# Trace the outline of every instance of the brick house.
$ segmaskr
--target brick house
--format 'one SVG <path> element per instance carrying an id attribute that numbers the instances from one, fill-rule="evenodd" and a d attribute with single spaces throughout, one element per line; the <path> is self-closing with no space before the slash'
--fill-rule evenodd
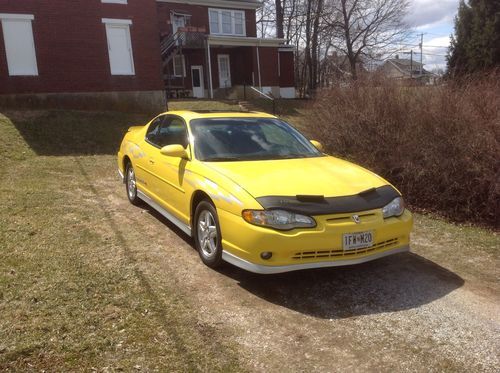
<path id="1" fill-rule="evenodd" d="M 285 45 L 284 40 L 256 38 L 256 10 L 262 5 L 254 0 L 75 0 L 52 0 L 48 1 L 30 0 L 0 0 L 0 102 L 25 97 L 33 101 L 81 100 L 138 103 L 156 107 L 164 105 L 166 92 L 172 95 L 209 98 L 241 95 L 244 86 L 251 85 L 279 97 L 294 97 L 294 58 L 293 49 Z"/>

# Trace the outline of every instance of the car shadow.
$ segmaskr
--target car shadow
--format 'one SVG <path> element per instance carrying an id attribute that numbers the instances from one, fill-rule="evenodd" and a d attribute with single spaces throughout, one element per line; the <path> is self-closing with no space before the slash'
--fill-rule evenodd
<path id="1" fill-rule="evenodd" d="M 387 312 L 393 312 L 412 309 L 439 299 L 464 285 L 464 280 L 454 273 L 423 257 L 413 253 L 402 253 L 359 265 L 298 271 L 274 275 L 257 275 L 229 265 L 224 266 L 219 272 L 236 280 L 240 287 L 268 302 L 314 317 L 329 319 L 336 319 Z"/>
<path id="2" fill-rule="evenodd" d="M 453 272 L 415 253 L 401 253 L 358 265 L 297 271 L 271 275 L 262 275 L 248 272 L 227 263 L 215 271 L 234 280 L 242 289 L 270 303 L 310 316 L 327 319 L 339 319 L 388 312 L 396 312 L 415 308 L 435 301 L 463 286 L 464 280 Z M 193 240 L 181 230 L 151 207 L 144 204 L 143 208 L 150 214 L 162 222 L 195 250 Z"/>
<path id="3" fill-rule="evenodd" d="M 30 148 L 38 155 L 58 156 L 79 155 L 91 155 L 116 154 L 124 135 L 130 126 L 147 123 L 149 115 L 145 114 L 134 114 L 118 112 L 96 112 L 65 110 L 41 110 L 39 111 L 8 111 L 4 113 L 11 121 Z"/>

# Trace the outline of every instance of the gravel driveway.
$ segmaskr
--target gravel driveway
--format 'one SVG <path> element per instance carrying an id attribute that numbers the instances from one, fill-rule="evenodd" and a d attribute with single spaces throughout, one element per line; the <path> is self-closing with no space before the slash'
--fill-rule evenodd
<path id="1" fill-rule="evenodd" d="M 227 265 L 219 271 L 213 271 L 202 265 L 189 238 L 149 208 L 136 208 L 127 203 L 122 185 L 110 178 L 96 186 L 96 191 L 110 218 L 120 225 L 127 224 L 122 233 L 127 241 L 141 243 L 130 250 L 139 269 L 144 275 L 153 291 L 161 293 L 163 285 L 175 283 L 180 296 L 188 298 L 196 310 L 199 327 L 207 334 L 214 333 L 235 343 L 242 362 L 254 371 L 444 371 L 498 371 L 500 346 L 500 301 L 498 289 L 498 255 L 478 252 L 484 259 L 477 269 L 471 259 L 467 265 L 458 244 L 442 245 L 438 242 L 429 243 L 430 233 L 421 227 L 414 235 L 414 252 L 401 254 L 356 266 L 296 272 L 269 276 L 255 275 Z M 460 274 L 446 268 L 464 268 Z M 432 261 L 439 257 L 444 263 Z"/>

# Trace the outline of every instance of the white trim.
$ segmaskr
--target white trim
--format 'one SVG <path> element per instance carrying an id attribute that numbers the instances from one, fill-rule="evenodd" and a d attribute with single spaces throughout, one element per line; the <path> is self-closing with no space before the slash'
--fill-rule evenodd
<path id="1" fill-rule="evenodd" d="M 25 20 L 34 20 L 34 15 L 30 14 L 16 14 L 0 13 L 0 20 L 7 19 L 16 20 L 14 19 Z"/>
<path id="2" fill-rule="evenodd" d="M 209 28 L 211 35 L 233 36 L 246 37 L 246 23 L 245 12 L 242 10 L 225 9 L 215 8 L 208 8 Z M 231 32 L 227 33 L 223 32 L 222 19 L 222 12 L 230 12 L 231 24 Z M 236 24 L 235 21 L 235 14 L 238 13 L 242 15 L 242 23 L 243 33 L 238 35 L 235 31 Z M 212 31 L 210 15 L 211 12 L 217 12 L 217 17 L 219 32 L 214 32 Z"/>
<path id="3" fill-rule="evenodd" d="M 261 92 L 262 90 L 261 71 L 260 58 L 259 47 L 257 45 L 256 49 L 257 65 L 258 72 L 258 76 L 259 88 Z"/>
<path id="4" fill-rule="evenodd" d="M 190 237 L 192 236 L 191 227 L 184 223 L 179 219 L 160 205 L 150 197 L 143 192 L 137 189 L 137 197 L 139 198 L 159 212 L 162 215 L 170 221 Z"/>
<path id="5" fill-rule="evenodd" d="M 176 3 L 183 4 L 192 5 L 211 6 L 224 8 L 241 9 L 258 9 L 262 7 L 262 3 L 253 1 L 241 1 L 219 0 L 205 0 L 207 1 L 201 0 L 155 0 L 158 2 Z"/>
<path id="6" fill-rule="evenodd" d="M 227 46 L 250 46 L 273 47 L 280 47 L 284 42 L 285 44 L 285 39 L 271 38 L 260 38 L 254 37 L 236 36 L 208 35 L 208 40 L 212 46 L 222 45 Z"/>
<path id="7" fill-rule="evenodd" d="M 132 20 L 128 19 L 117 19 L 103 18 L 102 21 L 102 23 L 108 25 L 108 24 L 117 25 L 131 25 L 133 24 Z"/>
<path id="8" fill-rule="evenodd" d="M 235 255 L 223 250 L 222 255 L 223 260 L 245 270 L 255 273 L 262 274 L 273 274 L 308 269 L 332 267 L 359 264 L 363 263 L 398 253 L 409 252 L 411 248 L 407 245 L 401 247 L 370 255 L 354 259 L 341 259 L 333 261 L 328 261 L 281 266 L 271 266 L 255 264 L 240 258 Z"/>
<path id="9" fill-rule="evenodd" d="M 127 0 L 101 0 L 102 3 L 106 3 L 119 4 L 125 4 L 125 5 L 127 4 Z"/>

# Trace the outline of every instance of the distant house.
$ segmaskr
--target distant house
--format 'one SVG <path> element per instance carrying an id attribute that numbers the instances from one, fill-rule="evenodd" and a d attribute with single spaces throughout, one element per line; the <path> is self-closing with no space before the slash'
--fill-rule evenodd
<path id="1" fill-rule="evenodd" d="M 377 70 L 381 72 L 388 78 L 401 80 L 411 84 L 435 84 L 437 77 L 437 75 L 424 69 L 422 64 L 414 60 L 408 59 L 402 59 L 397 56 L 395 58 L 386 60 Z"/>
<path id="2" fill-rule="evenodd" d="M 0 1 L 0 98 L 26 96 L 31 100 L 45 101 L 68 97 L 74 102 L 80 99 L 91 100 L 99 97 L 108 100 L 151 103 L 164 105 L 166 92 L 187 97 L 211 98 L 242 94 L 244 85 L 252 85 L 277 97 L 295 97 L 293 48 L 286 45 L 283 39 L 258 38 L 256 34 L 256 10 L 263 5 L 257 0 L 96 0 Z"/>

